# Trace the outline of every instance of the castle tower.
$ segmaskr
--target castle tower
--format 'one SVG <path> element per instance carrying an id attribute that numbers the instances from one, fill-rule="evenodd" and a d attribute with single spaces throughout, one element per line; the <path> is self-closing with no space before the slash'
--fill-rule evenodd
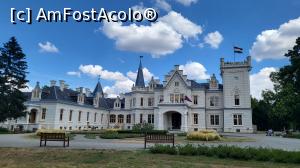
<path id="1" fill-rule="evenodd" d="M 252 114 L 250 92 L 250 81 L 249 77 L 250 77 L 249 73 L 251 69 L 251 58 L 249 55 L 246 60 L 242 62 L 224 62 L 224 58 L 221 58 L 220 62 L 220 66 L 221 74 L 223 82 L 224 108 L 224 132 L 253 132 L 252 123 Z"/>
<path id="2" fill-rule="evenodd" d="M 135 88 L 136 87 L 144 88 L 145 86 L 143 72 L 142 61 L 141 63 L 142 56 L 140 56 L 140 62 L 139 66 L 136 80 L 135 84 Z"/>

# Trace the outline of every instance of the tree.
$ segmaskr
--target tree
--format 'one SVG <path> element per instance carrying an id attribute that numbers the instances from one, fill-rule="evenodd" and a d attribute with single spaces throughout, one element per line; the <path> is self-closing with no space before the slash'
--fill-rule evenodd
<path id="1" fill-rule="evenodd" d="M 266 102 L 262 100 L 258 100 L 255 98 L 251 98 L 251 104 L 253 113 L 253 124 L 257 126 L 257 130 L 268 130 L 269 128 L 269 117 L 268 115 L 271 109 L 270 105 Z"/>
<path id="2" fill-rule="evenodd" d="M 24 111 L 26 108 L 24 104 L 26 98 L 24 94 L 19 90 L 27 87 L 26 84 L 29 80 L 26 80 L 26 75 L 27 63 L 25 59 L 26 57 L 17 41 L 15 37 L 12 37 L 8 42 L 4 44 L 2 48 L 0 48 L 0 107 L 0 122 L 4 121 L 7 119 L 14 119 L 25 115 Z"/>
<path id="3" fill-rule="evenodd" d="M 289 58 L 290 64 L 283 67 L 277 72 L 274 72 L 270 74 L 271 79 L 274 84 L 274 90 L 275 94 L 273 108 L 273 114 L 272 112 L 273 117 L 278 119 L 283 122 L 282 126 L 289 128 L 300 129 L 300 36 L 296 41 L 296 45 L 284 55 Z"/>

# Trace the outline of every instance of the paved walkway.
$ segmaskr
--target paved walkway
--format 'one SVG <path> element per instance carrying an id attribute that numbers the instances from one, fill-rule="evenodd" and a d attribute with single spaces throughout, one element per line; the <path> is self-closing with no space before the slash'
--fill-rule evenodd
<path id="1" fill-rule="evenodd" d="M 243 147 L 249 146 L 254 147 L 264 147 L 280 149 L 292 151 L 300 151 L 300 139 L 294 139 L 278 137 L 268 137 L 262 134 L 224 134 L 225 136 L 234 137 L 246 137 L 250 138 L 255 139 L 255 142 L 225 142 L 203 143 L 206 145 L 220 145 L 218 144 L 227 145 L 233 145 Z M 97 137 L 97 139 L 87 139 L 82 135 L 76 135 L 70 143 L 70 149 L 105 149 L 126 150 L 130 150 L 143 149 L 143 139 L 133 140 L 135 139 L 113 140 L 105 139 L 101 139 Z M 28 137 L 28 134 L 2 134 L 0 137 L 0 147 L 22 147 L 39 148 L 39 139 L 33 139 Z M 61 147 L 63 142 L 47 142 L 48 148 L 55 147 Z"/>

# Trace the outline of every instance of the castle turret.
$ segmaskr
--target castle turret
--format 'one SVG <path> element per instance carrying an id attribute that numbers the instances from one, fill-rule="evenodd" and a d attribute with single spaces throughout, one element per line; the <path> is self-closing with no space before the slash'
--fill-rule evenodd
<path id="1" fill-rule="evenodd" d="M 139 66 L 136 80 L 135 84 L 135 88 L 136 87 L 144 88 L 145 86 L 143 72 L 142 61 L 141 63 L 142 56 L 140 56 L 140 62 Z"/>
<path id="2" fill-rule="evenodd" d="M 41 97 L 42 91 L 40 87 L 39 82 L 37 82 L 35 87 L 32 91 L 31 100 L 33 101 L 37 101 L 41 100 Z"/>

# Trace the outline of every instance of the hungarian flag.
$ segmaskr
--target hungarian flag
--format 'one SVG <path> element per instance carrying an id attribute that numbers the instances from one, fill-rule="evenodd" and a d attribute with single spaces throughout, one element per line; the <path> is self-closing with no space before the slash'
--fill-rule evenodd
<path id="1" fill-rule="evenodd" d="M 188 100 L 186 101 L 192 102 L 186 95 L 184 99 L 184 100 Z"/>
<path id="2" fill-rule="evenodd" d="M 243 53 L 243 48 L 238 47 L 234 46 L 234 53 Z"/>

